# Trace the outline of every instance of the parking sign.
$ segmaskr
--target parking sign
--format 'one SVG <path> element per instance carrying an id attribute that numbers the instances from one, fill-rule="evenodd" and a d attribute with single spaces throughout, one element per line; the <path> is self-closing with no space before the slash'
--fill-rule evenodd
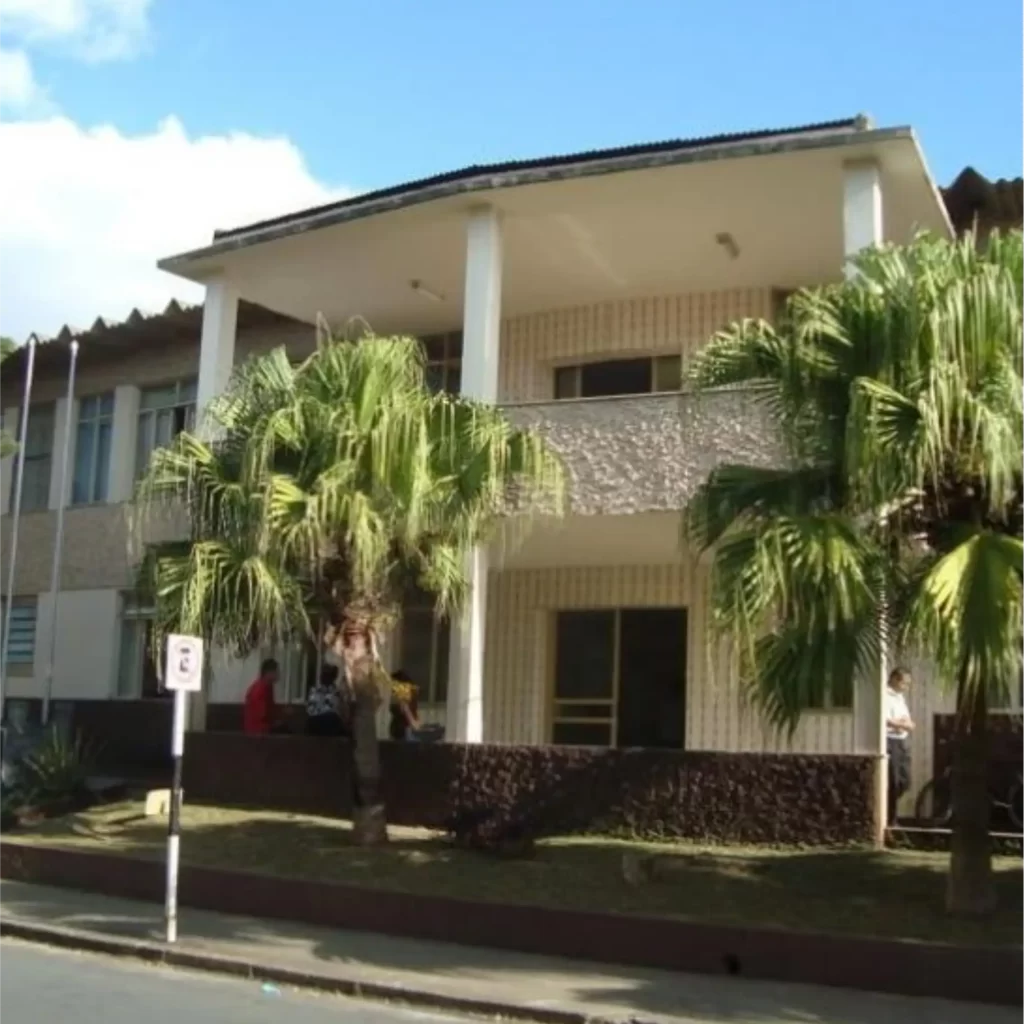
<path id="1" fill-rule="evenodd" d="M 167 690 L 175 691 L 196 692 L 201 691 L 203 662 L 203 640 L 199 637 L 172 634 L 168 637 L 166 658 L 165 685 Z"/>

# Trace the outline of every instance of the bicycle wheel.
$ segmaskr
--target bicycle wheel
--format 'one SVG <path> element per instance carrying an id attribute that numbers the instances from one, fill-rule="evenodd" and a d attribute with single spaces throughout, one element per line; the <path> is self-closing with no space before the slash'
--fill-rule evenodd
<path id="1" fill-rule="evenodd" d="M 1010 820 L 1015 828 L 1020 832 L 1024 826 L 1024 792 L 1024 786 L 1022 786 L 1022 782 L 1019 778 L 1011 789 L 1008 802 L 1008 812 Z"/>
<path id="2" fill-rule="evenodd" d="M 915 817 L 920 822 L 925 822 L 935 825 L 947 825 L 953 817 L 948 784 L 943 780 L 932 779 L 920 790 L 915 805 Z M 943 783 L 937 786 L 937 782 Z"/>

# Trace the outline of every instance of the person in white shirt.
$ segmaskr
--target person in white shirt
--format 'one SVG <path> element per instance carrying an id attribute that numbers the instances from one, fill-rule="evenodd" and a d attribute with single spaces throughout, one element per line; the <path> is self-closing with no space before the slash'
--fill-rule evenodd
<path id="1" fill-rule="evenodd" d="M 906 699 L 906 692 L 911 680 L 910 673 L 898 667 L 891 672 L 886 689 L 884 710 L 886 726 L 886 740 L 888 759 L 889 790 L 888 809 L 889 825 L 897 821 L 897 807 L 899 800 L 909 789 L 911 768 L 910 739 L 914 726 Z"/>

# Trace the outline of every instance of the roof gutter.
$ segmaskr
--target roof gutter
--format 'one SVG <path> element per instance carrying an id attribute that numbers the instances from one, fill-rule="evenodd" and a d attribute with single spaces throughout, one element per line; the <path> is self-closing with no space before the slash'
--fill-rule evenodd
<path id="1" fill-rule="evenodd" d="M 362 203 L 357 197 L 343 205 L 299 213 L 280 222 L 252 228 L 215 241 L 211 245 L 162 259 L 156 264 L 160 269 L 194 280 L 202 280 L 203 276 L 191 267 L 194 263 L 247 248 L 316 230 L 454 196 L 480 193 L 532 184 L 547 183 L 622 172 L 770 155 L 846 147 L 900 140 L 916 141 L 909 126 L 881 129 L 828 131 L 753 141 L 724 142 L 697 148 L 690 146 L 672 150 L 583 159 L 572 163 L 481 173 L 375 196 L 370 193 Z"/>

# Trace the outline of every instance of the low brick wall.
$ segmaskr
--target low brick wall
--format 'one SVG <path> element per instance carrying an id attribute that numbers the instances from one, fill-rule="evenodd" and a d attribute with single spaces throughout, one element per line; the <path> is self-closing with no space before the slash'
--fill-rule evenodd
<path id="1" fill-rule="evenodd" d="M 395 743 L 381 744 L 384 797 L 392 823 L 440 828 L 457 812 L 495 808 L 506 820 L 521 821 L 540 834 L 597 833 L 741 843 L 840 845 L 870 841 L 872 833 L 872 762 L 863 757 L 738 754 L 557 747 Z M 351 809 L 350 750 L 344 741 L 297 736 L 261 737 L 209 732 L 188 735 L 184 760 L 185 788 L 191 799 L 328 815 L 346 815 Z"/>
<path id="2" fill-rule="evenodd" d="M 173 710 L 171 699 L 149 699 L 132 701 L 109 700 L 79 701 L 74 702 L 73 727 L 96 745 L 97 768 L 117 774 L 125 772 L 142 777 L 161 774 L 170 770 L 170 745 Z"/>

